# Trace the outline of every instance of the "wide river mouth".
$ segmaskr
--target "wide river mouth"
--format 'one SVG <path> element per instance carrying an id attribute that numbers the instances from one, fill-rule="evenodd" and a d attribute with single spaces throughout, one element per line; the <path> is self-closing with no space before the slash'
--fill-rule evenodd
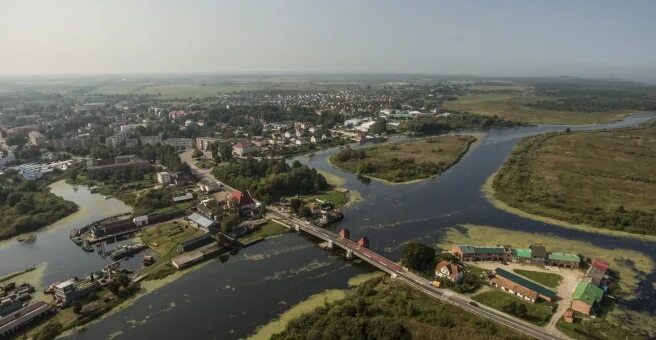
<path id="1" fill-rule="evenodd" d="M 106 338 L 131 339 L 153 338 L 168 339 L 190 338 L 211 339 L 246 338 L 258 326 L 266 323 L 309 296 L 333 288 L 346 288 L 349 277 L 373 271 L 368 265 L 346 260 L 338 253 L 320 249 L 311 237 L 296 233 L 289 233 L 254 245 L 228 258 L 210 261 L 173 282 L 136 300 L 132 305 L 86 327 L 85 331 L 69 336 L 78 339 L 102 339 Z M 629 248 L 643 253 L 656 261 L 656 242 L 630 237 L 618 237 L 566 228 L 524 218 L 496 209 L 483 196 L 480 190 L 484 183 L 503 163 L 519 139 L 526 136 L 565 129 L 582 130 L 629 127 L 656 117 L 656 113 L 631 115 L 619 122 L 598 125 L 556 126 L 547 125 L 489 130 L 456 165 L 437 178 L 404 185 L 388 185 L 377 181 L 363 182 L 354 175 L 332 167 L 326 160 L 338 149 L 331 149 L 296 158 L 302 163 L 345 179 L 344 186 L 361 194 L 364 200 L 345 210 L 345 218 L 334 227 L 347 227 L 353 236 L 365 235 L 370 239 L 371 248 L 393 260 L 398 260 L 404 243 L 413 239 L 435 244 L 447 228 L 456 224 L 478 224 L 513 230 L 544 233 L 575 240 L 582 240 L 604 248 Z M 87 214 L 84 219 L 59 221 L 52 227 L 39 233 L 37 241 L 32 245 L 0 244 L 0 276 L 38 263 L 49 262 L 43 280 L 49 282 L 96 269 L 108 261 L 95 254 L 85 254 L 68 240 L 68 233 L 71 228 L 92 220 L 126 211 L 124 206 L 112 207 L 117 211 L 107 212 L 103 204 L 121 204 L 112 200 L 101 202 L 84 187 L 77 190 L 88 196 L 86 200 L 75 200 Z M 656 293 L 652 284 L 656 279 L 656 273 L 645 273 L 646 279 L 640 284 L 637 299 L 631 301 L 630 308 L 656 313 Z M 68 199 L 66 188 L 62 186 L 60 194 Z"/>

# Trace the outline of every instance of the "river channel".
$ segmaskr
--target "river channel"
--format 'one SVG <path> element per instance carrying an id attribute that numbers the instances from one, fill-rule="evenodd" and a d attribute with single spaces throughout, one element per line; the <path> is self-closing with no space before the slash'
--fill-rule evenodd
<path id="1" fill-rule="evenodd" d="M 348 278 L 374 270 L 370 267 L 357 261 L 346 261 L 339 251 L 323 251 L 311 237 L 296 233 L 290 233 L 261 242 L 227 258 L 210 261 L 179 279 L 136 300 L 131 306 L 86 327 L 84 331 L 68 336 L 75 339 L 153 339 L 234 339 L 247 337 L 260 325 L 265 324 L 310 295 L 334 288 L 346 288 Z M 480 189 L 489 176 L 500 167 L 518 140 L 525 136 L 552 131 L 563 131 L 567 126 L 542 126 L 492 129 L 454 166 L 438 178 L 405 185 L 387 185 L 377 181 L 363 182 L 354 175 L 333 168 L 326 159 L 338 149 L 331 149 L 298 158 L 302 163 L 346 179 L 344 186 L 362 193 L 363 201 L 347 209 L 343 220 L 336 227 L 347 227 L 353 236 L 366 235 L 370 240 L 372 249 L 394 260 L 398 260 L 403 243 L 413 239 L 436 243 L 445 229 L 456 224 L 469 223 L 522 231 L 545 233 L 576 240 L 583 240 L 605 248 L 631 248 L 656 259 L 656 243 L 633 238 L 609 236 L 561 227 L 520 217 L 494 208 L 481 194 Z M 113 207 L 117 210 L 109 213 L 96 198 L 80 202 L 72 198 L 73 193 L 53 188 L 53 192 L 79 204 L 87 215 L 74 223 L 67 218 L 39 234 L 34 245 L 13 244 L 0 247 L 0 275 L 42 262 L 49 262 L 44 281 L 60 280 L 68 275 L 93 270 L 107 262 L 95 254 L 85 254 L 68 240 L 68 230 L 78 224 L 122 212 L 125 207 Z M 639 297 L 632 302 L 632 307 L 656 314 L 656 295 L 652 282 L 656 281 L 656 273 L 648 273 L 647 280 L 639 287 Z M 653 118 L 656 114 L 631 115 L 622 121 L 603 125 L 571 126 L 572 130 L 611 128 L 632 126 Z M 98 210 L 85 208 L 99 203 Z"/>

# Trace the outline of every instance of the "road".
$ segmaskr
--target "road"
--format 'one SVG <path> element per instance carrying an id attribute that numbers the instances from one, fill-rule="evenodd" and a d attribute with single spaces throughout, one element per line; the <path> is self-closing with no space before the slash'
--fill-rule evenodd
<path id="1" fill-rule="evenodd" d="M 473 301 L 464 295 L 449 290 L 439 289 L 431 285 L 431 281 L 410 272 L 395 262 L 369 249 L 360 246 L 354 241 L 347 239 L 343 239 L 333 232 L 315 226 L 308 222 L 292 216 L 274 207 L 268 207 L 270 217 L 281 221 L 290 226 L 296 227 L 326 241 L 331 241 L 336 245 L 346 250 L 350 250 L 355 255 L 378 268 L 388 273 L 393 277 L 435 298 L 466 310 L 476 315 L 486 318 L 537 339 L 561 339 L 539 327 L 486 306 L 477 304 L 472 305 Z"/>
<path id="2" fill-rule="evenodd" d="M 268 207 L 267 217 L 275 219 L 291 227 L 298 228 L 326 241 L 330 241 L 342 248 L 351 252 L 368 263 L 388 273 L 393 277 L 435 298 L 466 310 L 476 315 L 486 318 L 537 339 L 553 340 L 561 338 L 549 333 L 544 329 L 486 306 L 478 304 L 472 305 L 473 301 L 464 295 L 451 291 L 437 288 L 431 285 L 431 281 L 410 272 L 395 262 L 388 259 L 369 249 L 360 246 L 352 240 L 340 238 L 337 234 L 290 215 L 274 206 Z M 212 174 L 210 169 L 201 169 L 196 166 L 195 162 L 191 157 L 192 151 L 181 153 L 181 159 L 189 164 L 193 173 L 199 177 L 207 177 L 218 181 Z M 236 190 L 224 184 L 225 187 L 231 190 Z"/>

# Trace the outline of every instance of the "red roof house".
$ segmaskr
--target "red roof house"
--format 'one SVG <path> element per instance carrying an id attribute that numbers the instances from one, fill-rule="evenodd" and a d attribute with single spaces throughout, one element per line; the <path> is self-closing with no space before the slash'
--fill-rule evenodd
<path id="1" fill-rule="evenodd" d="M 230 195 L 229 201 L 234 203 L 241 209 L 254 209 L 256 208 L 256 204 L 248 192 L 246 193 L 236 190 L 237 191 L 233 191 Z"/>

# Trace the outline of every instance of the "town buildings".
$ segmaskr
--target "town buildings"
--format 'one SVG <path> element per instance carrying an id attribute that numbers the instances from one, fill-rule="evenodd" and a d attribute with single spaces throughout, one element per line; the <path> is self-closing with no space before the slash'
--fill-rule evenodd
<path id="1" fill-rule="evenodd" d="M 556 293 L 549 289 L 514 273 L 505 270 L 501 268 L 496 268 L 495 271 L 494 277 L 490 279 L 490 284 L 495 287 L 503 291 L 517 296 L 527 301 L 534 303 L 540 298 L 549 301 L 553 301 L 556 297 Z"/>
<path id="2" fill-rule="evenodd" d="M 435 271 L 435 276 L 438 277 L 447 279 L 453 282 L 459 282 L 462 278 L 464 274 L 464 268 L 462 265 L 443 260 L 437 264 Z"/>
<path id="3" fill-rule="evenodd" d="M 233 154 L 240 157 L 247 156 L 245 155 L 251 154 L 259 150 L 259 148 L 252 143 L 248 142 L 238 142 L 240 143 L 236 143 L 233 147 Z"/>
<path id="4" fill-rule="evenodd" d="M 29 131 L 28 134 L 28 139 L 30 144 L 37 147 L 45 147 L 47 142 L 47 140 L 45 136 L 39 132 L 37 131 Z"/>
<path id="5" fill-rule="evenodd" d="M 586 275 L 590 280 L 591 283 L 602 288 L 602 289 L 606 290 L 608 281 L 607 273 L 609 266 L 607 262 L 601 259 L 595 258 L 590 265 L 587 271 Z"/>
<path id="6" fill-rule="evenodd" d="M 584 279 L 578 283 L 572 296 L 572 300 L 571 309 L 585 315 L 591 315 L 594 307 L 600 303 L 604 295 L 604 291 L 593 283 L 591 283 L 589 279 Z"/>
<path id="7" fill-rule="evenodd" d="M 218 141 L 218 139 L 213 137 L 197 137 L 195 141 L 196 148 L 202 151 L 208 151 L 210 148 L 211 144 L 212 144 Z"/>
<path id="8" fill-rule="evenodd" d="M 206 232 L 214 232 L 218 231 L 218 226 L 217 222 L 198 213 L 194 212 L 187 216 L 187 220 L 191 222 L 193 226 L 197 228 Z"/>
<path id="9" fill-rule="evenodd" d="M 164 144 L 172 146 L 174 149 L 179 150 L 188 150 L 193 148 L 193 140 L 190 138 L 171 138 L 164 140 Z"/>
<path id="10" fill-rule="evenodd" d="M 90 176 L 95 176 L 112 175 L 117 169 L 128 168 L 135 168 L 146 171 L 150 170 L 151 166 L 149 162 L 141 159 L 134 155 L 127 155 L 123 156 L 119 156 L 115 157 L 115 162 L 112 164 L 101 165 L 97 160 L 92 160 L 87 162 L 87 170 Z"/>
<path id="11" fill-rule="evenodd" d="M 464 245 L 454 245 L 452 248 L 452 254 L 459 258 L 462 261 L 503 261 L 505 262 L 510 261 L 512 254 L 511 247 L 487 247 Z"/>
<path id="12" fill-rule="evenodd" d="M 210 233 L 206 233 L 199 236 L 194 237 L 184 241 L 179 244 L 176 251 L 180 254 L 186 252 L 194 250 L 211 243 L 214 241 Z"/>
<path id="13" fill-rule="evenodd" d="M 173 177 L 171 173 L 167 172 L 158 172 L 156 176 L 157 176 L 157 179 L 158 183 L 164 186 L 167 186 L 173 183 Z"/>

